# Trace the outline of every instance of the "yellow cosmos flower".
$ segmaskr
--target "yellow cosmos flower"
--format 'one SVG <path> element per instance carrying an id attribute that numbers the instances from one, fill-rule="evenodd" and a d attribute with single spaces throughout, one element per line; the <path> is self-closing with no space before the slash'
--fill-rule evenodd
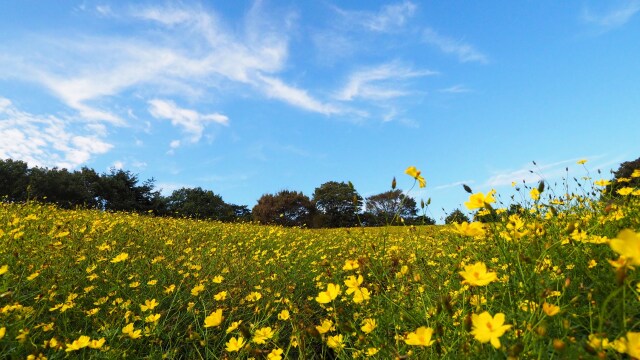
<path id="1" fill-rule="evenodd" d="M 317 331 L 321 334 L 324 334 L 332 330 L 333 330 L 333 323 L 331 320 L 327 319 L 325 319 L 320 326 L 317 326 L 315 327 Z"/>
<path id="2" fill-rule="evenodd" d="M 35 272 L 33 273 L 27 277 L 27 280 L 31 281 L 32 280 L 38 277 L 40 274 L 39 272 Z"/>
<path id="3" fill-rule="evenodd" d="M 93 349 L 99 349 L 103 346 L 106 341 L 104 337 L 97 340 L 91 340 L 91 341 L 88 346 L 89 347 Z"/>
<path id="4" fill-rule="evenodd" d="M 278 315 L 278 319 L 281 320 L 285 321 L 289 319 L 290 318 L 290 314 L 289 311 L 285 309 L 286 310 L 282 310 Z"/>
<path id="5" fill-rule="evenodd" d="M 129 258 L 129 257 L 128 253 L 122 252 L 124 253 L 121 253 L 115 257 L 109 262 L 113 263 L 116 263 L 124 261 Z"/>
<path id="6" fill-rule="evenodd" d="M 367 318 L 368 319 L 364 319 L 361 324 L 361 330 L 365 333 L 371 333 L 377 326 L 376 320 L 375 319 Z"/>
<path id="7" fill-rule="evenodd" d="M 264 327 L 255 331 L 252 341 L 257 344 L 262 344 L 266 343 L 267 340 L 271 339 L 274 335 L 275 334 L 271 327 Z"/>
<path id="8" fill-rule="evenodd" d="M 143 306 L 141 303 L 140 307 L 142 312 L 145 312 L 149 310 L 153 310 L 159 303 L 154 299 L 150 300 L 145 300 L 145 304 Z"/>
<path id="9" fill-rule="evenodd" d="M 342 269 L 345 270 L 353 270 L 358 268 L 359 267 L 359 263 L 355 260 L 346 260 L 344 265 Z"/>
<path id="10" fill-rule="evenodd" d="M 539 200 L 540 196 L 540 192 L 537 188 L 533 188 L 532 190 L 531 188 L 530 194 L 531 198 L 535 201 Z"/>
<path id="11" fill-rule="evenodd" d="M 211 280 L 215 283 L 218 283 L 219 284 L 223 282 L 224 278 L 223 276 L 219 275 L 217 276 L 216 276 Z"/>
<path id="12" fill-rule="evenodd" d="M 267 359 L 270 360 L 282 360 L 283 349 L 274 349 L 267 355 Z"/>
<path id="13" fill-rule="evenodd" d="M 495 202 L 494 196 L 496 191 L 492 189 L 492 190 L 488 192 L 486 196 L 482 193 L 476 193 L 469 196 L 469 201 L 464 203 L 466 207 L 470 210 L 478 209 L 483 208 L 489 204 Z"/>
<path id="14" fill-rule="evenodd" d="M 327 284 L 327 290 L 319 293 L 315 300 L 319 303 L 323 304 L 328 303 L 332 301 L 337 298 L 337 297 L 340 293 L 340 286 L 332 283 Z"/>
<path id="15" fill-rule="evenodd" d="M 6 332 L 6 327 L 1 327 L 0 330 L 0 339 L 1 339 L 5 336 Z"/>
<path id="16" fill-rule="evenodd" d="M 4 265 L 0 267 L 0 275 L 2 275 L 8 272 L 9 267 L 8 265 Z"/>
<path id="17" fill-rule="evenodd" d="M 66 344 L 66 348 L 65 351 L 68 352 L 79 350 L 86 347 L 90 345 L 91 341 L 90 337 L 88 336 L 83 336 L 85 335 L 81 336 L 76 340 L 75 340 L 70 344 Z"/>
<path id="18" fill-rule="evenodd" d="M 587 159 L 581 159 L 577 161 L 577 164 L 582 165 L 586 163 L 587 161 Z"/>
<path id="19" fill-rule="evenodd" d="M 242 348 L 246 343 L 245 339 L 241 336 L 237 337 L 232 337 L 226 344 L 226 351 L 229 352 L 236 352 L 242 349 Z"/>
<path id="20" fill-rule="evenodd" d="M 471 334 L 474 335 L 475 339 L 483 343 L 490 342 L 493 347 L 497 349 L 501 346 L 499 338 L 508 330 L 513 326 L 509 325 L 504 325 L 505 317 L 504 313 L 499 313 L 492 317 L 490 313 L 486 311 L 480 314 L 472 314 L 472 329 Z"/>
<path id="21" fill-rule="evenodd" d="M 404 340 L 406 344 L 416 346 L 429 346 L 433 344 L 435 340 L 432 340 L 433 330 L 432 328 L 422 326 L 417 329 L 413 332 L 407 334 L 406 339 Z"/>
<path id="22" fill-rule="evenodd" d="M 202 284 L 200 284 L 191 289 L 191 295 L 196 296 L 198 296 L 203 290 L 204 292 L 205 286 Z"/>
<path id="23" fill-rule="evenodd" d="M 136 339 L 141 337 L 141 330 L 136 330 L 134 329 L 134 325 L 133 323 L 129 323 L 122 329 L 122 333 L 129 336 L 132 339 Z"/>
<path id="24" fill-rule="evenodd" d="M 622 188 L 621 188 L 616 191 L 619 195 L 626 196 L 630 194 L 634 191 L 634 189 L 630 187 L 624 187 Z"/>
<path id="25" fill-rule="evenodd" d="M 222 291 L 213 296 L 216 301 L 221 301 L 225 300 L 227 296 L 227 292 L 226 291 Z"/>
<path id="26" fill-rule="evenodd" d="M 594 183 L 595 185 L 604 187 L 610 185 L 611 183 L 611 181 L 603 179 L 599 179 L 601 180 L 594 181 Z"/>
<path id="27" fill-rule="evenodd" d="M 347 287 L 346 293 L 349 294 L 353 293 L 356 289 L 358 289 L 363 282 L 363 277 L 362 275 L 358 275 L 358 277 L 351 275 L 344 282 L 344 283 Z"/>
<path id="28" fill-rule="evenodd" d="M 640 265 L 640 235 L 629 229 L 625 229 L 618 233 L 617 237 L 611 240 L 610 243 L 611 248 L 620 255 L 625 257 L 627 261 L 630 265 Z"/>
<path id="29" fill-rule="evenodd" d="M 344 349 L 345 345 L 343 341 L 343 334 L 338 334 L 340 335 L 330 336 L 327 339 L 327 345 L 331 348 L 338 351 Z"/>
<path id="30" fill-rule="evenodd" d="M 419 187 L 423 189 L 426 185 L 426 181 L 420 174 L 422 173 L 414 166 L 409 166 L 405 171 L 406 174 L 412 177 L 418 181 L 419 183 Z"/>
<path id="31" fill-rule="evenodd" d="M 145 318 L 145 322 L 148 323 L 155 323 L 160 319 L 161 315 L 159 314 L 150 314 Z"/>
<path id="32" fill-rule="evenodd" d="M 485 227 L 483 223 L 476 221 L 469 224 L 469 223 L 465 221 L 461 223 L 454 223 L 454 227 L 455 227 L 454 231 L 460 235 L 472 237 L 477 238 L 481 238 L 485 236 Z"/>
<path id="33" fill-rule="evenodd" d="M 492 282 L 497 280 L 497 274 L 494 272 L 488 272 L 486 265 L 482 262 L 477 262 L 474 264 L 465 266 L 464 271 L 460 271 L 459 273 L 464 279 L 462 283 L 467 284 L 474 286 L 484 286 Z"/>
<path id="34" fill-rule="evenodd" d="M 357 304 L 360 303 L 370 300 L 370 293 L 368 289 L 364 287 L 363 287 L 356 289 L 353 296 L 353 302 Z"/>
<path id="35" fill-rule="evenodd" d="M 213 312 L 208 316 L 205 319 L 205 323 L 204 327 L 207 328 L 212 327 L 216 327 L 220 325 L 224 317 L 223 317 L 222 313 L 222 309 L 217 309 L 217 310 Z"/>
<path id="36" fill-rule="evenodd" d="M 640 359 L 640 332 L 626 332 L 626 353 L 631 357 L 636 359 Z"/>
<path id="37" fill-rule="evenodd" d="M 238 320 L 240 321 L 231 322 L 233 323 L 226 329 L 226 332 L 227 334 L 237 329 L 242 322 L 242 320 Z"/>
<path id="38" fill-rule="evenodd" d="M 542 308 L 546 315 L 547 315 L 551 317 L 557 315 L 560 311 L 560 307 L 546 302 L 544 304 L 543 302 Z"/>

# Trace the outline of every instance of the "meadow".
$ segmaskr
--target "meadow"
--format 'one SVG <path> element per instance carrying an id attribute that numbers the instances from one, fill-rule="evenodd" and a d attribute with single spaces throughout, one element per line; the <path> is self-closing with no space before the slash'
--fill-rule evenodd
<path id="1" fill-rule="evenodd" d="M 64 210 L 37 203 L 0 203 L 0 359 L 118 358 L 185 359 L 362 359 L 613 358 L 640 358 L 640 194 L 640 190 L 629 187 L 607 194 L 606 180 L 585 179 L 580 193 L 568 194 L 538 187 L 519 186 L 521 212 L 510 214 L 499 207 L 499 194 L 472 193 L 466 206 L 496 215 L 501 220 L 483 224 L 478 222 L 435 226 L 390 226 L 378 228 L 324 229 L 287 228 L 243 223 L 234 224 L 90 210 Z"/>

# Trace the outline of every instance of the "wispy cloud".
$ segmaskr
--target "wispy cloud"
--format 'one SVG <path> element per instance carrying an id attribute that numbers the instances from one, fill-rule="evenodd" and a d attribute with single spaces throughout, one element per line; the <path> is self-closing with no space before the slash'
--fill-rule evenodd
<path id="1" fill-rule="evenodd" d="M 618 7 L 605 12 L 601 12 L 597 13 L 590 9 L 586 8 L 583 10 L 582 19 L 588 23 L 591 23 L 607 29 L 623 26 L 633 18 L 640 10 L 640 1 L 628 1 Z"/>
<path id="2" fill-rule="evenodd" d="M 473 180 L 466 180 L 464 181 L 459 181 L 447 184 L 439 185 L 434 187 L 433 190 L 442 190 L 454 187 L 462 187 L 462 185 L 470 185 L 476 182 Z"/>
<path id="3" fill-rule="evenodd" d="M 404 85 L 403 81 L 412 78 L 428 76 L 437 74 L 437 72 L 426 70 L 415 70 L 408 67 L 399 65 L 397 62 L 393 62 L 373 67 L 366 68 L 358 70 L 350 75 L 346 84 L 336 95 L 336 98 L 343 101 L 350 101 L 358 98 L 363 99 L 372 100 L 389 99 L 407 95 L 411 92 L 402 88 Z"/>
<path id="4" fill-rule="evenodd" d="M 72 169 L 88 161 L 95 155 L 104 154 L 113 147 L 103 139 L 95 134 L 91 133 L 90 129 L 79 130 L 69 125 L 70 119 L 62 119 L 55 116 L 41 116 L 22 111 L 15 107 L 9 99 L 0 97 L 0 152 L 0 158 L 10 158 L 23 160 L 31 166 L 54 166 Z"/>
<path id="5" fill-rule="evenodd" d="M 356 11 L 350 11 L 341 9 L 336 7 L 335 10 L 350 24 L 358 26 L 370 31 L 379 32 L 392 32 L 404 26 L 408 19 L 412 17 L 417 7 L 413 2 L 405 1 L 405 2 L 387 5 L 383 6 L 378 12 Z"/>
<path id="6" fill-rule="evenodd" d="M 456 56 L 460 62 L 469 62 L 488 63 L 488 57 L 473 46 L 465 42 L 442 35 L 430 28 L 425 28 L 422 34 L 422 40 L 426 43 L 436 47 L 445 54 L 451 54 Z"/>
<path id="7" fill-rule="evenodd" d="M 199 141 L 207 123 L 216 123 L 227 126 L 229 124 L 229 120 L 227 116 L 218 113 L 206 114 L 201 114 L 194 110 L 178 107 L 173 101 L 169 100 L 153 99 L 148 102 L 149 106 L 149 112 L 154 118 L 161 119 L 166 119 L 171 121 L 172 125 L 180 127 L 186 133 L 190 135 L 189 140 L 194 143 Z M 173 148 L 179 147 L 179 141 L 176 146 L 170 146 Z"/>
<path id="8" fill-rule="evenodd" d="M 262 75 L 258 75 L 256 83 L 255 84 L 269 97 L 281 100 L 295 106 L 309 111 L 321 113 L 327 115 L 344 112 L 334 105 L 324 103 L 310 96 L 307 91 L 288 85 L 278 78 Z"/>
<path id="9" fill-rule="evenodd" d="M 464 85 L 458 84 L 459 85 L 454 85 L 447 88 L 441 89 L 440 88 L 439 92 L 446 93 L 450 93 L 454 94 L 459 93 L 464 93 L 471 92 L 472 90 Z"/>

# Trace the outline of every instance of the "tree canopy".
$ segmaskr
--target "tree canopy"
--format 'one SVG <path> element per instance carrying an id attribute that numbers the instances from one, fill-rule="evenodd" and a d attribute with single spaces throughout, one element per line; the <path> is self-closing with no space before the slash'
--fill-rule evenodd
<path id="1" fill-rule="evenodd" d="M 321 227 L 349 227 L 356 226 L 358 222 L 357 214 L 362 207 L 363 199 L 357 192 L 351 183 L 329 181 L 316 188 L 313 195 L 313 200 L 318 211 L 316 226 Z"/>
<path id="2" fill-rule="evenodd" d="M 366 211 L 368 214 L 367 219 L 374 221 L 377 225 L 392 224 L 396 224 L 401 220 L 411 220 L 417 215 L 417 203 L 413 198 L 406 196 L 400 189 L 397 189 L 366 197 Z"/>
<path id="3" fill-rule="evenodd" d="M 307 196 L 300 192 L 287 190 L 282 190 L 276 194 L 264 194 L 258 201 L 252 210 L 253 219 L 263 224 L 290 226 L 298 226 L 309 225 L 315 212 L 315 206 Z"/>

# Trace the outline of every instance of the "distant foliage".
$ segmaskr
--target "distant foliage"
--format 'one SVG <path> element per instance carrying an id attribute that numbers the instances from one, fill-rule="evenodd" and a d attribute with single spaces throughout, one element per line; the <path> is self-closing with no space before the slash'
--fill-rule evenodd
<path id="1" fill-rule="evenodd" d="M 640 158 L 637 158 L 636 160 L 624 162 L 619 166 L 618 170 L 613 173 L 615 181 L 612 182 L 611 187 L 611 192 L 614 196 L 618 195 L 616 191 L 623 187 L 640 188 L 640 176 L 633 176 L 635 170 L 640 171 Z M 620 181 L 621 178 L 624 181 Z"/>
<path id="2" fill-rule="evenodd" d="M 313 196 L 313 200 L 318 210 L 315 223 L 315 227 L 327 227 L 331 228 L 342 227 L 352 227 L 358 225 L 358 218 L 357 214 L 362 206 L 363 202 L 363 198 L 359 195 L 353 186 L 349 183 L 330 181 L 315 189 Z"/>
<path id="3" fill-rule="evenodd" d="M 456 209 L 448 215 L 445 219 L 445 223 L 448 224 L 456 223 L 469 222 L 469 220 L 468 216 L 463 213 L 460 209 Z"/>
<path id="4" fill-rule="evenodd" d="M 300 192 L 295 191 L 283 190 L 275 194 L 266 194 L 262 196 L 252 210 L 253 219 L 263 224 L 290 226 L 307 226 L 311 223 L 315 210 L 315 206 L 307 196 Z"/>
<path id="5" fill-rule="evenodd" d="M 366 211 L 365 218 L 369 221 L 376 225 L 393 224 L 398 224 L 402 222 L 401 220 L 407 221 L 413 219 L 417 213 L 417 205 L 414 199 L 405 195 L 399 188 L 382 193 L 370 196 L 366 198 Z"/>

